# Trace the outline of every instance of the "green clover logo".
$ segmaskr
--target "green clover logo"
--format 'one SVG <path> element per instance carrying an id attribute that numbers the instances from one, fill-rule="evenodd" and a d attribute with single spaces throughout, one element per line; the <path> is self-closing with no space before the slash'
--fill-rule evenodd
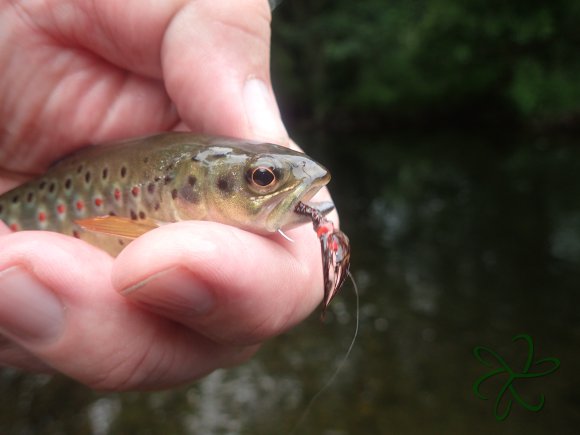
<path id="1" fill-rule="evenodd" d="M 523 407 L 528 410 L 534 412 L 540 411 L 544 407 L 545 398 L 542 393 L 537 404 L 528 404 L 517 392 L 515 386 L 516 380 L 534 378 L 546 376 L 556 371 L 560 365 L 559 359 L 555 358 L 546 358 L 533 362 L 534 354 L 534 349 L 532 338 L 526 334 L 520 334 L 513 337 L 512 342 L 519 340 L 525 340 L 528 344 L 528 356 L 522 372 L 516 372 L 507 364 L 503 358 L 494 351 L 481 345 L 474 348 L 473 352 L 478 361 L 490 368 L 494 368 L 497 364 L 484 359 L 481 353 L 486 352 L 492 356 L 496 361 L 500 367 L 480 377 L 473 385 L 474 394 L 480 399 L 485 400 L 489 399 L 479 392 L 480 386 L 484 381 L 502 373 L 509 374 L 508 379 L 503 386 L 496 398 L 494 410 L 495 418 L 499 421 L 505 420 L 511 412 L 512 404 L 514 399 Z M 542 372 L 530 372 L 531 365 L 538 366 L 546 363 L 552 364 L 552 367 Z M 508 399 L 506 408 L 504 412 L 500 414 L 500 404 L 504 396 L 508 391 L 512 395 Z"/>

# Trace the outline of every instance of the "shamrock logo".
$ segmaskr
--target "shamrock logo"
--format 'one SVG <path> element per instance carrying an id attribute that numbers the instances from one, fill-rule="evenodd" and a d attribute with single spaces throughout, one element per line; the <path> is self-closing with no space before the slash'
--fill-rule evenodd
<path id="1" fill-rule="evenodd" d="M 546 376 L 556 371 L 560 365 L 559 359 L 555 358 L 543 358 L 533 363 L 534 353 L 534 349 L 532 338 L 526 334 L 520 334 L 513 337 L 512 342 L 519 340 L 525 340 L 528 345 L 528 355 L 524 366 L 522 372 L 517 372 L 512 369 L 501 356 L 494 351 L 488 348 L 480 346 L 475 347 L 473 352 L 478 361 L 491 368 L 497 365 L 483 358 L 482 353 L 486 352 L 494 358 L 500 367 L 497 368 L 479 378 L 473 385 L 474 394 L 480 399 L 487 400 L 488 398 L 481 394 L 479 390 L 482 383 L 487 380 L 497 375 L 504 373 L 509 374 L 508 379 L 503 386 L 498 394 L 495 402 L 494 411 L 495 417 L 498 421 L 502 421 L 506 419 L 511 411 L 513 399 L 523 407 L 528 410 L 534 412 L 540 411 L 544 407 L 545 397 L 541 393 L 538 403 L 534 404 L 527 403 L 516 391 L 515 384 L 516 380 L 534 378 Z M 548 363 L 553 366 L 545 371 L 537 372 L 530 372 L 531 365 L 538 366 Z M 507 405 L 505 411 L 500 413 L 500 405 L 503 397 L 509 392 L 511 397 L 507 399 Z"/>

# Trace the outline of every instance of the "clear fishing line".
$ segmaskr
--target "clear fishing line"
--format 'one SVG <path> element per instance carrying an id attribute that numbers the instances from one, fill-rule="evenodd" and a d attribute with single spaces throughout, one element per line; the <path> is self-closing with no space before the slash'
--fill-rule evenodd
<path id="1" fill-rule="evenodd" d="M 350 271 L 346 272 L 353 285 L 354 291 L 356 298 L 356 304 L 355 327 L 352 339 L 346 352 L 343 358 L 337 366 L 333 373 L 315 395 L 311 398 L 296 424 L 294 426 L 288 435 L 294 435 L 299 427 L 302 426 L 314 405 L 318 400 L 328 389 L 333 383 L 338 375 L 344 367 L 354 347 L 358 335 L 360 318 L 359 301 L 359 293 L 357 285 Z"/>

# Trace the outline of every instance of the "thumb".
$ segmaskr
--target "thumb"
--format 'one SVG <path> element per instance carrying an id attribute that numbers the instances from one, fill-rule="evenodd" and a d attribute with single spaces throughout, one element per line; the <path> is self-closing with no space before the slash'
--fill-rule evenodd
<path id="1" fill-rule="evenodd" d="M 270 82 L 269 63 L 271 15 L 268 2 L 264 0 L 238 0 L 234 2 L 217 2 L 213 0 L 199 0 L 186 4 L 176 15 L 166 31 L 161 50 L 163 74 L 168 93 L 175 103 L 180 116 L 191 130 L 240 137 L 249 137 L 284 144 L 289 141 L 282 122 Z"/>

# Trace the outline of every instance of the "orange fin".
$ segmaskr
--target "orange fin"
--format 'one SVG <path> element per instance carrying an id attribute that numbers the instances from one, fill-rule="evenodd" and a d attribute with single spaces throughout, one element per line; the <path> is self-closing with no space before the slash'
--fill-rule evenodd
<path id="1" fill-rule="evenodd" d="M 134 239 L 156 228 L 160 225 L 153 220 L 140 220 L 138 221 L 127 218 L 115 216 L 100 216 L 91 218 L 76 220 L 75 223 L 85 230 L 93 232 L 102 233 L 110 235 L 132 239 Z"/>

